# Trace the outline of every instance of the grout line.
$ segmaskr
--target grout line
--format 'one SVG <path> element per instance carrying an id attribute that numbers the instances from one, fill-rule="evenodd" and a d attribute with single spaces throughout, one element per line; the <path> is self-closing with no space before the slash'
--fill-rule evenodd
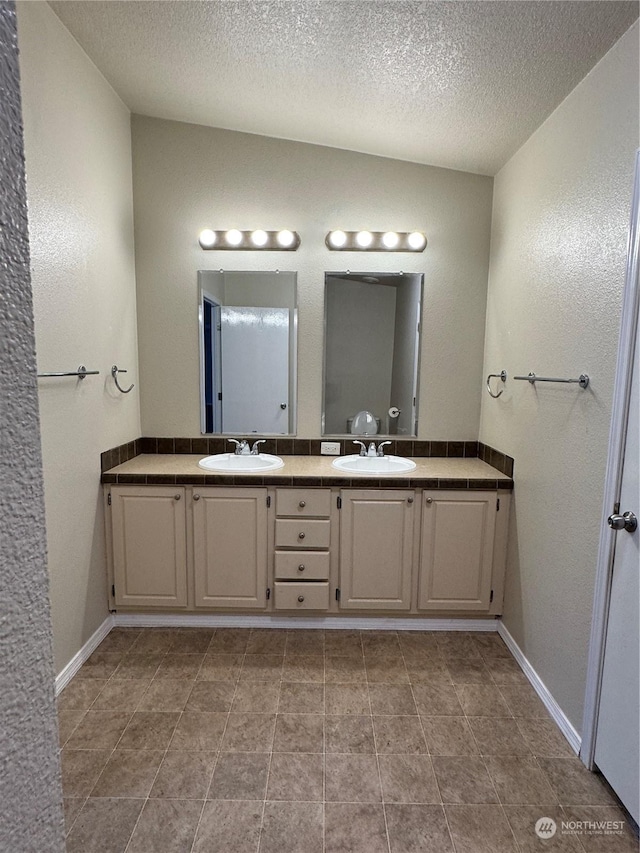
<path id="1" fill-rule="evenodd" d="M 373 708 L 371 700 L 370 682 L 367 669 L 366 660 L 366 656 L 363 643 L 363 652 L 365 671 L 367 696 L 369 707 L 374 744 L 376 763 L 378 774 L 378 780 L 380 788 L 381 801 L 388 851 L 391 853 L 391 848 L 386 811 L 384 793 L 381 774 L 376 730 L 374 722 Z M 393 632 L 399 645 L 397 631 Z M 406 671 L 406 666 L 404 662 L 404 656 L 402 656 L 404 665 Z"/>

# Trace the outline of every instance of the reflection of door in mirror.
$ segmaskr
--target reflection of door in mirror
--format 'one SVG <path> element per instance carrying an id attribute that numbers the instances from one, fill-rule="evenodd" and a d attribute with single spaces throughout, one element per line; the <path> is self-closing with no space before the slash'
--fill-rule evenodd
<path id="1" fill-rule="evenodd" d="M 417 435 L 417 402 L 419 347 L 419 325 L 423 274 L 367 273 L 325 273 L 325 319 L 323 435 L 359 434 L 355 426 L 363 419 L 354 417 L 362 412 L 370 412 L 376 420 L 379 435 Z"/>
<path id="2" fill-rule="evenodd" d="M 293 434 L 295 429 L 296 291 L 296 274 L 279 272 L 199 271 L 199 304 L 201 371 L 201 420 L 203 433 L 250 434 Z"/>

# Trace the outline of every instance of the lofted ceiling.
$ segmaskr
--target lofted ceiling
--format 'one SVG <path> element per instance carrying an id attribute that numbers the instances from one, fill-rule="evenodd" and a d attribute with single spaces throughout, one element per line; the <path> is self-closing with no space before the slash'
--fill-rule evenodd
<path id="1" fill-rule="evenodd" d="M 158 117 L 307 142 L 491 175 L 495 174 L 638 17 L 638 3 L 613 0 L 457 0 L 414 2 L 399 0 L 298 0 L 294 1 L 252 0 L 50 0 L 51 7 L 133 112 Z"/>

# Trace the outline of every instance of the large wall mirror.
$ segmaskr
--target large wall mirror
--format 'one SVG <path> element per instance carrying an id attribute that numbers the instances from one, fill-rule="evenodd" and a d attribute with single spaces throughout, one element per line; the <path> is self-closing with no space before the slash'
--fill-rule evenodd
<path id="1" fill-rule="evenodd" d="M 419 340 L 423 279 L 423 274 L 391 273 L 326 272 L 325 277 L 325 315 L 322 435 L 353 435 L 417 436 Z"/>
<path id="2" fill-rule="evenodd" d="M 221 271 L 198 271 L 200 347 L 201 433 L 281 435 L 295 434 L 296 426 L 297 293 L 295 272 Z"/>

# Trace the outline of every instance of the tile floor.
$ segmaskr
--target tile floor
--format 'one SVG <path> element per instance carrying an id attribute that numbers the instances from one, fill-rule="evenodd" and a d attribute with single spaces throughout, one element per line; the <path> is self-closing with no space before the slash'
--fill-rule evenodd
<path id="1" fill-rule="evenodd" d="M 537 819 L 599 821 L 623 819 L 606 786 L 579 763 L 497 634 L 229 629 L 131 629 L 115 628 L 58 698 L 68 853 L 486 853 L 528 853 L 539 850 L 611 853 L 638 851 L 637 839 L 625 823 L 624 835 L 557 835 L 540 841 L 533 830 Z"/>

